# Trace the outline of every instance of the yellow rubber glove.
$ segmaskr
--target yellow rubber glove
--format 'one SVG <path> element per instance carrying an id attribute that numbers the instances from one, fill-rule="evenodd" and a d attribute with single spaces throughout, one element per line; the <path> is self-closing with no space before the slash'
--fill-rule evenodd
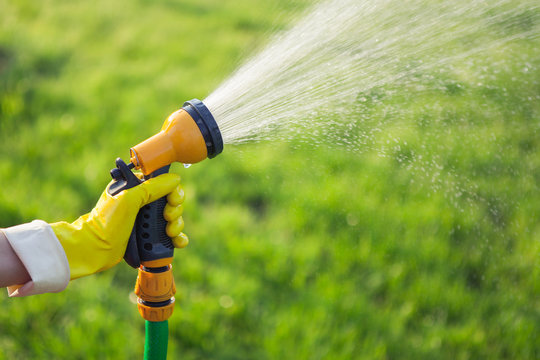
<path id="1" fill-rule="evenodd" d="M 51 224 L 52 229 L 59 240 L 66 254 L 70 269 L 70 278 L 74 279 L 111 268 L 122 260 L 138 211 L 143 206 L 168 194 L 168 203 L 164 211 L 164 216 L 169 223 L 167 227 L 167 233 L 172 238 L 175 246 L 182 247 L 188 244 L 187 238 L 183 232 L 182 205 L 184 198 L 184 194 L 180 184 L 180 177 L 175 174 L 165 174 L 148 180 L 133 188 L 125 190 L 114 196 L 109 195 L 107 191 L 103 192 L 97 204 L 91 212 L 82 216 L 72 223 L 60 222 Z"/>
<path id="2" fill-rule="evenodd" d="M 164 210 L 164 217 L 167 221 L 166 234 L 172 239 L 173 245 L 177 248 L 183 248 L 187 246 L 189 242 L 188 238 L 182 231 L 184 228 L 184 222 L 182 217 L 183 211 L 183 204 L 185 197 L 184 192 L 180 184 L 176 189 L 167 196 L 167 204 Z"/>

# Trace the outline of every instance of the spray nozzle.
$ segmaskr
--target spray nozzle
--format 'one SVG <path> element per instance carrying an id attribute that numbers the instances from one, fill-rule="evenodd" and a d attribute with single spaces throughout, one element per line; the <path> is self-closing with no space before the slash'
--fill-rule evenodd
<path id="1" fill-rule="evenodd" d="M 182 108 L 170 115 L 164 123 L 160 132 L 130 149 L 131 155 L 130 163 L 126 164 L 120 157 L 116 161 L 116 168 L 111 171 L 111 175 L 114 180 L 108 188 L 108 193 L 114 196 L 122 191 L 138 185 L 143 181 L 132 172 L 133 168 L 140 169 L 144 175 L 144 180 L 168 172 L 170 163 L 177 161 L 186 164 L 193 164 L 208 158 L 213 158 L 223 151 L 223 142 L 220 131 L 214 118 L 206 106 L 200 100 L 194 99 L 186 102 Z M 172 258 L 174 247 L 166 233 L 165 226 L 166 222 L 163 218 L 163 210 L 167 201 L 165 197 L 141 208 L 137 217 L 135 228 L 130 237 L 124 257 L 127 263 L 134 267 L 138 267 L 141 263 L 146 266 L 162 266 L 169 263 Z"/>
<path id="2" fill-rule="evenodd" d="M 147 175 L 160 168 L 173 162 L 177 162 L 193 164 L 208 158 L 213 158 L 223 151 L 223 142 L 220 130 L 214 118 L 203 102 L 197 99 L 193 99 L 184 103 L 183 107 L 169 116 L 164 123 L 160 132 L 130 149 L 131 155 L 131 163 Z"/>

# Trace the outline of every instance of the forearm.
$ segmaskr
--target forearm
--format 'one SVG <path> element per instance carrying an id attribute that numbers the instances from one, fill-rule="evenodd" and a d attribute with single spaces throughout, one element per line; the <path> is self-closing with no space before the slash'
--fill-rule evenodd
<path id="1" fill-rule="evenodd" d="M 31 222 L 3 229 L 0 244 L 0 286 L 7 286 L 9 297 L 31 295 L 49 292 L 58 292 L 63 290 L 69 282 L 69 264 L 61 244 L 49 224 L 40 220 L 35 220 Z"/>
<path id="2" fill-rule="evenodd" d="M 0 287 L 4 287 L 9 286 L 23 284 L 30 281 L 30 275 L 21 261 L 14 251 L 2 230 L 0 230 Z"/>

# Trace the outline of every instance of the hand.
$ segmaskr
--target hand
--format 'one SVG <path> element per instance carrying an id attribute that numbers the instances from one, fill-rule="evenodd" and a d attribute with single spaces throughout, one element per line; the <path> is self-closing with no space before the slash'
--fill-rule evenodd
<path id="1" fill-rule="evenodd" d="M 74 279 L 108 269 L 112 267 L 122 260 L 138 211 L 143 206 L 168 194 L 168 203 L 164 211 L 164 217 L 168 221 L 167 232 L 177 247 L 185 247 L 188 242 L 187 237 L 182 232 L 184 224 L 182 217 L 184 194 L 180 184 L 180 177 L 175 174 L 164 174 L 146 181 L 139 185 L 113 196 L 104 191 L 94 209 L 88 214 L 82 216 L 73 223 L 61 222 L 51 224 L 52 229 L 59 240 L 66 254 L 69 264 L 70 278 Z"/>
<path id="2" fill-rule="evenodd" d="M 188 238 L 182 231 L 184 228 L 184 222 L 182 217 L 183 211 L 183 204 L 185 197 L 184 191 L 180 184 L 167 196 L 167 204 L 164 210 L 164 217 L 168 223 L 166 229 L 167 235 L 171 238 L 175 248 L 183 248 L 187 246 L 189 242 Z"/>

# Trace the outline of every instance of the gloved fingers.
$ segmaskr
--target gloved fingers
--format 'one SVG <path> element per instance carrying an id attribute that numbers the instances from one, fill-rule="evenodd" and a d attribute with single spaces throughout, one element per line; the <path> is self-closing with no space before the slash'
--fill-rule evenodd
<path id="1" fill-rule="evenodd" d="M 173 206 L 171 206 L 168 202 L 166 206 L 165 206 L 163 214 L 166 221 L 171 222 L 180 217 L 183 213 L 183 205 Z"/>
<path id="2" fill-rule="evenodd" d="M 184 202 L 184 192 L 180 184 L 167 196 L 168 202 L 164 210 L 164 217 L 167 221 L 166 231 L 168 236 L 170 237 L 175 248 L 183 248 L 188 245 L 189 241 L 187 236 L 182 231 L 184 228 L 184 222 L 182 217 L 183 209 L 182 203 Z"/>
<path id="3" fill-rule="evenodd" d="M 131 189 L 129 189 L 129 192 L 132 192 L 141 196 L 141 206 L 145 205 L 165 196 L 174 191 L 174 190 L 180 183 L 180 176 L 176 174 L 171 173 L 167 173 L 150 179 Z"/>
<path id="4" fill-rule="evenodd" d="M 182 186 L 179 184 L 167 197 L 168 204 L 172 206 L 176 206 L 180 205 L 184 202 L 185 196 Z"/>
<path id="5" fill-rule="evenodd" d="M 172 221 L 167 223 L 166 230 L 167 235 L 171 238 L 175 238 L 175 237 L 179 236 L 184 228 L 184 222 L 182 217 L 180 216 Z"/>
<path id="6" fill-rule="evenodd" d="M 175 248 L 182 248 L 186 247 L 189 243 L 189 240 L 186 234 L 182 233 L 180 233 L 180 234 L 172 239 L 173 244 Z"/>

